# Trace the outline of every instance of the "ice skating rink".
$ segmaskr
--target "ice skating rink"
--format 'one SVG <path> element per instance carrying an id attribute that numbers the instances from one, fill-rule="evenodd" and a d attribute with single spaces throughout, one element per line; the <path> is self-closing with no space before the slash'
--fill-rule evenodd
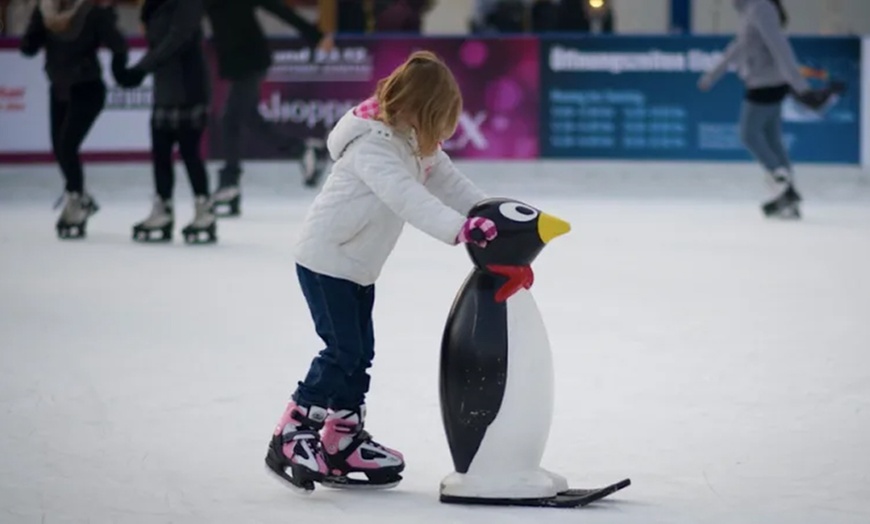
<path id="1" fill-rule="evenodd" d="M 556 406 L 544 466 L 566 476 L 575 487 L 591 487 L 630 477 L 634 485 L 603 502 L 577 510 L 459 507 L 438 503 L 438 483 L 452 468 L 440 418 L 437 376 L 441 330 L 455 294 L 471 266 L 463 248 L 450 248 L 408 227 L 378 284 L 375 314 L 377 349 L 367 426 L 376 438 L 404 452 L 408 463 L 403 484 L 389 492 L 343 492 L 320 488 L 307 499 L 294 494 L 265 473 L 262 457 L 285 400 L 320 347 L 295 279 L 291 248 L 312 192 L 302 189 L 295 165 L 250 164 L 246 176 L 242 218 L 219 222 L 217 246 L 141 245 L 130 241 L 130 228 L 150 210 L 150 171 L 146 165 L 90 166 L 87 180 L 102 209 L 89 223 L 87 240 L 61 242 L 55 238 L 52 204 L 62 187 L 55 167 L 0 167 L 0 521 L 4 523 L 186 524 L 325 523 L 666 523 L 865 524 L 870 521 L 870 185 L 867 172 L 841 167 L 801 167 L 797 173 L 806 201 L 803 222 L 769 222 L 760 217 L 761 178 L 752 164 L 556 163 L 460 164 L 490 194 L 513 196 L 572 222 L 573 232 L 552 242 L 537 259 L 533 291 L 548 327 L 556 365 Z M 188 184 L 180 165 L 177 171 L 176 234 L 193 213 Z"/>

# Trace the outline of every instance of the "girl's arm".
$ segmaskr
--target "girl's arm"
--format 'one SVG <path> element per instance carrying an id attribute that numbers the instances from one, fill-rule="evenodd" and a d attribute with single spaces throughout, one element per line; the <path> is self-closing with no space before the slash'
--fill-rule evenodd
<path id="1" fill-rule="evenodd" d="M 193 33 L 199 29 L 203 14 L 202 0 L 184 0 L 177 3 L 178 7 L 172 22 L 169 34 L 143 56 L 138 63 L 131 68 L 146 72 L 152 72 L 165 62 L 187 42 Z"/>
<path id="2" fill-rule="evenodd" d="M 482 200 L 487 198 L 485 194 L 457 169 L 450 158 L 443 150 L 439 150 L 436 162 L 425 183 L 426 187 L 445 204 L 464 216 L 468 214 L 472 207 Z"/>
<path id="3" fill-rule="evenodd" d="M 704 90 L 712 88 L 722 77 L 735 58 L 737 53 L 740 49 L 741 45 L 739 38 L 735 37 L 726 48 L 716 65 L 703 75 L 699 82 L 699 86 Z"/>
<path id="4" fill-rule="evenodd" d="M 360 145 L 355 155 L 354 170 L 360 178 L 393 212 L 416 228 L 452 246 L 457 243 L 457 236 L 465 223 L 466 217 L 444 204 L 413 177 L 401 159 L 399 147 L 387 139 L 373 137 Z"/>
<path id="5" fill-rule="evenodd" d="M 798 63 L 791 46 L 781 28 L 781 22 L 775 7 L 771 5 L 760 5 L 756 7 L 756 16 L 751 17 L 769 50 L 773 56 L 780 71 L 795 91 L 804 92 L 810 89 L 809 82 L 801 75 Z"/>
<path id="6" fill-rule="evenodd" d="M 23 55 L 30 57 L 35 56 L 44 46 L 46 42 L 46 30 L 41 12 L 38 5 L 34 9 L 25 32 L 22 38 L 19 48 Z"/>

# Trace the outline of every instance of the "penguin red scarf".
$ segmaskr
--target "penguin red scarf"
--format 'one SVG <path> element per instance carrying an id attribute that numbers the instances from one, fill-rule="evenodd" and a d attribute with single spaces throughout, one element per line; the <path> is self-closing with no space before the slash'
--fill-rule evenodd
<path id="1" fill-rule="evenodd" d="M 506 277 L 509 280 L 501 286 L 497 291 L 495 295 L 495 299 L 497 303 L 504 302 L 522 288 L 529 289 L 532 285 L 534 281 L 534 275 L 531 266 L 496 265 L 492 264 L 486 266 L 487 270 L 495 274 Z"/>

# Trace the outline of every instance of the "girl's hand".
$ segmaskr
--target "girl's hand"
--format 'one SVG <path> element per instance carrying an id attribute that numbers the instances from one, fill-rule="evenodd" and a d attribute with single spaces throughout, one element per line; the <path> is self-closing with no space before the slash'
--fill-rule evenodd
<path id="1" fill-rule="evenodd" d="M 492 220 L 481 217 L 470 217 L 464 224 L 457 237 L 457 242 L 462 243 L 473 243 L 481 247 L 485 247 L 489 241 L 493 240 L 497 235 L 497 229 L 495 224 Z"/>

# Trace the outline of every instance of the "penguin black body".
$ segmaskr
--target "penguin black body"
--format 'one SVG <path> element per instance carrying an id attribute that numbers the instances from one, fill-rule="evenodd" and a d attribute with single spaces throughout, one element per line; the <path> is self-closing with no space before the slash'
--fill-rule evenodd
<path id="1" fill-rule="evenodd" d="M 571 230 L 567 223 L 524 203 L 506 199 L 489 199 L 476 204 L 468 216 L 488 218 L 495 223 L 498 235 L 484 246 L 468 243 L 466 248 L 474 266 L 462 286 L 449 312 L 442 339 L 440 369 L 440 397 L 443 422 L 456 473 L 466 475 L 472 467 L 487 433 L 503 408 L 508 382 L 511 354 L 509 299 L 522 289 L 530 288 L 534 279 L 531 265 L 550 240 Z M 582 506 L 625 487 L 631 482 L 627 479 L 607 487 L 588 490 L 554 490 L 551 496 L 528 498 L 457 495 L 455 491 L 446 494 L 443 482 L 441 500 L 446 503 L 564 507 Z M 512 431 L 537 432 L 537 428 L 515 427 Z M 508 449 L 503 452 L 523 454 L 523 450 Z M 505 455 L 504 461 L 512 460 L 511 455 Z M 474 472 L 479 476 L 481 465 Z"/>

